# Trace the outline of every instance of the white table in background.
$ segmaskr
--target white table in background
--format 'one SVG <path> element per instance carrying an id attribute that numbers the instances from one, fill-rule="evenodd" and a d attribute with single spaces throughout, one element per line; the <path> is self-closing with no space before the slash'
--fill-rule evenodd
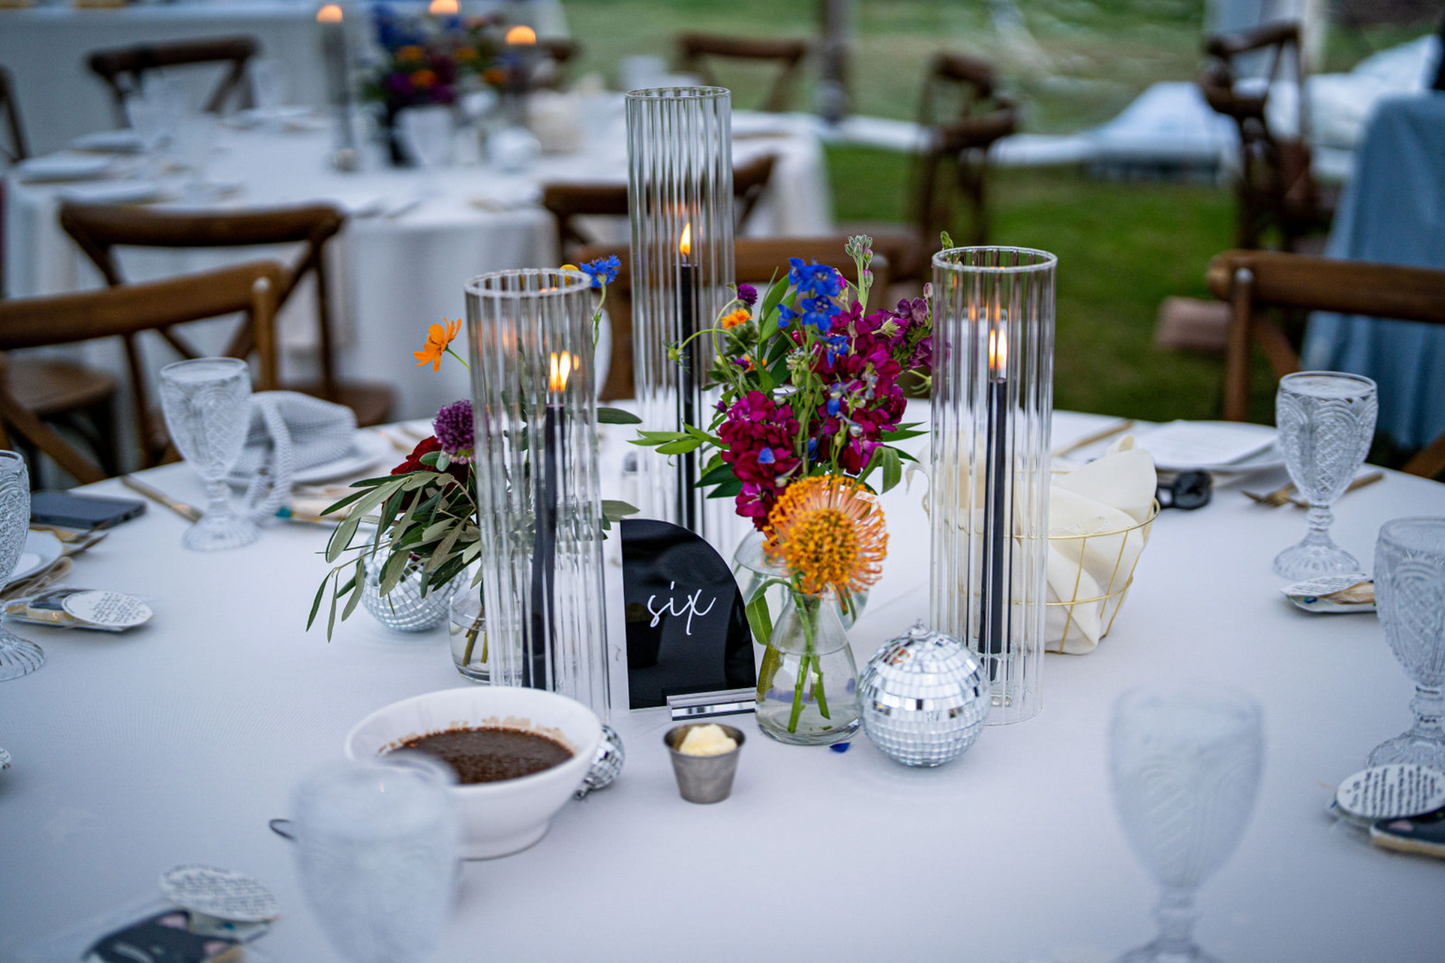
<path id="1" fill-rule="evenodd" d="M 905 770 L 858 736 L 845 753 L 782 746 L 754 733 L 746 744 L 732 799 L 710 807 L 680 801 L 660 737 L 670 723 L 661 710 L 617 714 L 629 758 L 615 786 L 563 809 L 540 844 L 511 858 L 466 864 L 459 902 L 437 961 L 734 961 L 759 955 L 797 960 L 1105 961 L 1153 936 L 1154 885 L 1130 853 L 1111 806 L 1106 773 L 1106 729 L 1114 698 L 1136 683 L 1195 678 L 1241 686 L 1265 705 L 1266 758 L 1259 801 L 1238 850 L 1201 892 L 1198 939 L 1219 960 L 1433 963 L 1441 958 L 1445 872 L 1437 861 L 1382 852 L 1324 814 L 1334 783 L 1360 768 L 1371 747 L 1408 725 L 1411 688 L 1372 616 L 1313 616 L 1292 608 L 1279 593 L 1270 560 L 1305 530 L 1302 512 L 1260 508 L 1227 489 L 1197 513 L 1166 512 L 1156 524 L 1129 599 L 1111 634 L 1092 655 L 1046 657 L 1043 713 L 1026 723 L 987 730 L 964 758 L 937 771 Z M 63 925 L 154 893 L 158 874 L 177 863 L 204 862 L 253 873 L 277 891 L 285 915 L 257 950 L 273 961 L 320 963 L 337 960 L 299 892 L 288 844 L 267 829 L 267 819 L 289 815 L 292 787 L 307 773 L 338 758 L 346 729 L 381 704 L 458 683 L 443 631 L 415 637 L 392 636 L 360 612 L 331 641 L 301 629 L 323 566 L 323 529 L 277 526 L 245 550 L 207 555 L 181 550 L 182 520 L 155 506 L 78 560 L 72 582 L 146 595 L 157 612 L 153 624 L 122 637 L 22 628 L 45 647 L 49 662 L 35 675 L 0 685 L 0 742 L 14 754 L 14 768 L 0 776 L 0 945 L 29 942 Z M 860 663 L 885 638 L 926 613 L 927 531 L 918 487 L 885 496 L 892 551 L 867 613 L 850 634 Z M 1378 525 L 1392 516 L 1445 512 L 1445 486 L 1395 473 L 1339 503 L 1334 537 L 1362 559 L 1370 559 Z M 159 488 L 193 499 L 200 490 L 184 465 L 147 474 Z M 1058 444 L 1098 427 L 1105 419 L 1062 414 L 1055 421 Z M 610 629 L 621 639 L 620 570 L 609 564 Z M 609 461 L 625 441 L 614 432 L 603 443 Z M 95 490 L 126 494 L 112 481 Z"/>
<path id="2" fill-rule="evenodd" d="M 293 102 L 318 106 L 325 102 L 326 83 L 315 16 L 319 3 L 281 0 L 196 0 L 178 3 L 137 4 L 115 9 L 77 9 L 67 4 L 19 10 L 0 10 L 0 62 L 12 72 L 33 153 L 58 151 L 76 136 L 115 125 L 109 90 L 89 69 L 85 59 L 94 49 L 147 43 L 250 34 L 261 43 L 261 55 L 282 62 Z M 527 0 L 504 3 L 509 12 L 526 15 L 543 36 L 567 36 L 566 20 L 559 0 Z M 497 10 L 498 0 L 466 0 L 464 13 Z M 196 71 L 198 81 L 214 82 L 221 74 Z M 421 5 L 400 3 L 396 7 L 421 9 Z"/>
<path id="3" fill-rule="evenodd" d="M 332 247 L 333 317 L 340 345 L 338 367 L 343 377 L 394 382 L 398 392 L 397 419 L 432 417 L 440 406 L 470 392 L 463 367 L 447 363 L 440 374 L 409 364 L 432 322 L 464 316 L 463 283 L 473 276 L 495 270 L 558 265 L 554 221 L 538 204 L 541 185 L 552 180 L 625 183 L 628 171 L 622 97 L 610 94 L 586 102 L 583 149 L 571 154 L 543 156 L 523 173 L 507 173 L 476 161 L 477 145 L 471 144 L 472 161 L 433 173 L 387 167 L 377 158 L 363 171 L 345 175 L 326 166 L 330 129 L 269 133 L 222 128 L 208 175 L 215 182 L 239 185 L 240 191 L 217 206 L 229 210 L 326 201 L 355 212 Z M 766 152 L 778 155 L 769 190 L 750 221 L 749 232 L 773 236 L 820 235 L 833 229 L 824 151 L 811 130 L 757 115 L 739 114 L 734 155 L 737 164 Z M 11 297 L 31 297 L 101 286 L 100 275 L 58 225 L 56 213 L 65 185 L 20 183 L 13 175 L 6 185 L 5 278 Z M 259 256 L 257 249 L 199 250 L 120 250 L 122 270 L 131 281 L 168 277 Z M 283 374 L 315 367 L 314 302 L 309 278 L 282 313 Z M 86 360 L 123 370 L 119 349 Z M 395 217 L 390 214 L 410 200 L 418 204 Z M 627 244 L 625 221 L 616 240 Z"/>

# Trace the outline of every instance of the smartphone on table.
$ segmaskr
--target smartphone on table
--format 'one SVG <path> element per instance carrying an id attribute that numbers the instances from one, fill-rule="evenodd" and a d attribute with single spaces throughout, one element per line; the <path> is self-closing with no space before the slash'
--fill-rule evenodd
<path id="1" fill-rule="evenodd" d="M 31 525 L 48 525 L 82 531 L 90 531 L 106 529 L 141 515 L 145 509 L 144 503 L 138 500 L 88 495 L 62 491 L 40 491 L 31 495 Z"/>

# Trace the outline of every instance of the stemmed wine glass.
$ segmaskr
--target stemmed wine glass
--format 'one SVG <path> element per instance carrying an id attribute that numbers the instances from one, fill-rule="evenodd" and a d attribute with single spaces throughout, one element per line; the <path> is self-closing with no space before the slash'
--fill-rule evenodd
<path id="1" fill-rule="evenodd" d="M 1309 503 L 1307 536 L 1299 543 L 1281 552 L 1274 561 L 1275 574 L 1295 581 L 1329 575 L 1340 575 L 1360 572 L 1359 561 L 1334 543 L 1327 532 L 1334 518 L 1329 508 L 1350 484 L 1368 452 L 1373 438 L 1378 403 L 1375 381 L 1359 375 L 1312 371 L 1290 374 L 1281 379 L 1275 404 L 1278 438 L 1292 482 Z"/>
<path id="2" fill-rule="evenodd" d="M 1439 517 L 1397 518 L 1382 525 L 1378 538 L 1375 559 L 1375 585 L 1378 615 L 1393 653 L 1417 687 L 1411 706 L 1416 719 L 1410 730 L 1377 746 L 1370 754 L 1366 763 L 1371 767 L 1395 763 L 1418 764 L 1445 771 L 1445 731 L 1441 731 L 1445 705 L 1442 689 L 1445 685 L 1445 518 Z"/>
<path id="3" fill-rule="evenodd" d="M 226 478 L 242 452 L 250 421 L 251 374 L 246 362 L 231 358 L 204 358 L 168 364 L 160 373 L 160 389 L 166 425 L 177 450 L 205 482 L 209 501 L 203 517 L 183 536 L 183 545 L 191 550 L 208 551 L 234 548 L 250 544 L 259 536 L 256 524 L 233 510 Z"/>
<path id="4" fill-rule="evenodd" d="M 451 913 L 461 835 L 460 822 L 450 788 L 456 777 L 448 767 L 418 754 L 408 754 L 410 758 L 393 763 L 348 764 L 314 774 L 299 787 L 295 799 L 296 864 L 306 898 L 336 948 L 350 963 L 394 963 L 403 959 L 420 963 L 430 957 Z"/>
<path id="5" fill-rule="evenodd" d="M 1236 846 L 1253 808 L 1262 764 L 1262 713 L 1254 699 L 1232 690 L 1193 686 L 1135 689 L 1123 695 L 1115 706 L 1110 737 L 1111 782 L 1116 809 L 1134 851 L 1161 887 L 1161 899 L 1155 914 L 1161 930 L 1154 941 L 1125 954 L 1120 963 L 1209 961 L 1192 938 L 1194 894 L 1201 882 L 1221 865 Z"/>
<path id="6" fill-rule="evenodd" d="M 0 588 L 6 583 L 14 570 L 25 544 L 30 522 L 30 489 L 26 462 L 14 451 L 0 451 Z M 44 663 L 45 657 L 40 647 L 33 642 L 16 636 L 0 625 L 0 681 L 17 678 L 36 670 Z M 0 608 L 0 619 L 4 609 Z"/>

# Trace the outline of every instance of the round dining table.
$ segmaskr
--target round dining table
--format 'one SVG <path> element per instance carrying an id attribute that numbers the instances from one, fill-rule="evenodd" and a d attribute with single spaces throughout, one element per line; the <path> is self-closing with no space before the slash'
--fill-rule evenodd
<path id="1" fill-rule="evenodd" d="M 204 202 L 186 196 L 186 170 L 155 176 L 156 158 L 117 156 L 107 178 L 81 182 L 26 182 L 22 168 L 10 171 L 5 188 L 5 281 L 10 297 L 53 295 L 100 286 L 103 279 L 58 224 L 57 211 L 62 200 L 106 199 L 118 191 L 155 187 L 154 196 L 134 194 L 152 208 L 227 211 L 330 202 L 349 216 L 342 232 L 328 247 L 338 375 L 346 379 L 395 382 L 397 419 L 432 417 L 440 406 L 468 394 L 467 374 L 460 366 L 414 369 L 409 364 L 432 323 L 463 316 L 463 280 L 494 270 L 557 266 L 559 255 L 553 217 L 539 205 L 543 185 L 552 182 L 626 184 L 628 164 L 623 96 L 606 93 L 578 98 L 580 130 L 575 151 L 541 155 L 519 169 L 503 169 L 489 160 L 476 128 L 457 132 L 454 165 L 430 170 L 388 165 L 377 143 L 366 138 L 363 169 L 348 174 L 327 163 L 336 135 L 324 116 L 291 116 L 280 129 L 237 128 L 235 118 L 220 127 L 205 171 L 207 183 L 225 193 Z M 785 116 L 738 111 L 733 118 L 735 164 L 769 153 L 777 157 L 767 190 L 745 224 L 745 233 L 760 236 L 820 236 L 834 228 L 823 148 L 814 128 Z M 294 248 L 118 249 L 121 271 L 130 282 L 166 278 L 267 255 L 295 261 L 300 245 Z M 292 294 L 278 318 L 283 379 L 315 376 L 318 345 L 312 278 Z M 125 370 L 118 346 L 86 346 L 83 361 L 118 372 Z M 590 224 L 606 243 L 628 244 L 625 218 Z M 68 150 L 59 156 L 97 156 Z"/>
<path id="2" fill-rule="evenodd" d="M 1336 784 L 1362 767 L 1370 748 L 1407 727 L 1412 686 L 1391 654 L 1375 616 L 1306 614 L 1283 597 L 1270 560 L 1305 531 L 1302 511 L 1259 506 L 1224 486 L 1203 509 L 1160 516 L 1113 630 L 1089 656 L 1046 655 L 1041 714 L 1023 723 L 986 729 L 964 757 L 933 771 L 901 767 L 858 734 L 844 751 L 784 746 L 762 737 L 745 715 L 725 719 L 748 732 L 731 798 L 711 806 L 681 800 L 661 737 L 672 722 L 666 709 L 612 712 L 626 747 L 626 767 L 613 786 L 565 806 L 541 842 L 509 858 L 464 863 L 452 918 L 433 960 L 559 961 L 896 959 L 1102 963 L 1153 937 L 1154 883 L 1131 853 L 1111 803 L 1107 769 L 1109 713 L 1120 694 L 1137 685 L 1196 680 L 1241 688 L 1263 705 L 1265 749 L 1261 790 L 1237 851 L 1200 890 L 1198 940 L 1220 961 L 1439 961 L 1445 948 L 1445 866 L 1430 858 L 1389 853 L 1326 812 Z M 446 631 L 397 635 L 359 611 L 327 641 L 323 627 L 306 632 L 305 619 L 324 570 L 325 527 L 277 522 L 245 549 L 198 555 L 180 547 L 185 520 L 155 505 L 76 559 L 70 583 L 142 595 L 156 611 L 152 623 L 120 635 L 17 626 L 48 653 L 40 671 L 0 685 L 0 738 L 14 762 L 0 777 L 0 959 L 30 962 L 55 933 L 156 896 L 157 876 L 177 864 L 203 863 L 252 874 L 278 895 L 282 917 L 247 952 L 251 960 L 317 963 L 339 960 L 298 885 L 291 844 L 268 829 L 268 820 L 292 815 L 293 790 L 308 773 L 339 761 L 347 729 L 382 704 L 464 683 L 452 666 Z M 917 478 L 883 496 L 891 540 L 883 576 L 849 637 L 859 665 L 887 639 L 928 614 L 928 526 L 921 502 L 926 479 Z M 1333 534 L 1343 547 L 1368 561 L 1380 523 L 1397 515 L 1445 514 L 1445 486 L 1395 473 L 1340 500 Z M 622 674 L 621 568 L 609 561 L 607 615 L 615 675 Z M 196 502 L 202 489 L 186 465 L 169 465 L 142 476 L 172 496 Z M 600 443 L 605 496 L 615 495 L 628 428 L 605 428 Z M 1095 431 L 1106 418 L 1056 413 L 1054 444 Z M 97 494 L 128 495 L 115 479 L 88 488 Z"/>

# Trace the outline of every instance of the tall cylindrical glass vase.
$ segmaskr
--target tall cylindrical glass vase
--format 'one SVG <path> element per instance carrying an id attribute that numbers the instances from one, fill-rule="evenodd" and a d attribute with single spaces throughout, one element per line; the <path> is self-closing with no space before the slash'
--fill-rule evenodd
<path id="1" fill-rule="evenodd" d="M 638 89 L 627 94 L 633 338 L 636 393 L 645 430 L 678 431 L 684 423 L 703 426 L 717 397 L 705 388 L 706 374 L 715 359 L 711 337 L 688 338 L 711 325 L 731 294 L 728 287 L 734 280 L 734 242 L 730 93 L 721 87 Z M 698 452 L 669 456 L 647 449 L 639 451 L 638 507 L 643 515 L 673 522 L 710 538 L 737 527 L 719 500 L 706 507 L 696 484 L 699 474 Z M 669 348 L 685 341 L 681 363 L 671 357 Z M 713 541 L 727 557 L 734 545 Z"/>
<path id="2" fill-rule="evenodd" d="M 1055 256 L 1042 251 L 1014 248 L 961 248 L 941 252 L 933 258 L 934 373 L 932 402 L 931 569 L 931 618 L 934 629 L 962 638 L 979 656 L 992 686 L 991 725 L 1023 721 L 1040 710 L 1040 671 L 1045 640 L 1047 539 L 1055 309 Z"/>
<path id="3" fill-rule="evenodd" d="M 492 683 L 549 689 L 578 699 L 608 720 L 609 698 L 602 551 L 602 516 L 595 442 L 596 434 L 590 278 L 575 270 L 507 270 L 473 278 L 466 287 L 476 439 L 476 475 L 482 585 Z"/>

